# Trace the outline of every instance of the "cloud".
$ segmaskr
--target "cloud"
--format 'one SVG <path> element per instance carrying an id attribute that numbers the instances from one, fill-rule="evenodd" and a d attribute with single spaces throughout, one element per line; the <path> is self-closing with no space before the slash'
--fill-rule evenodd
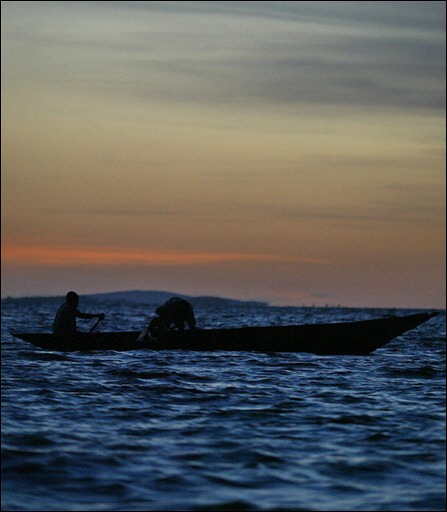
<path id="1" fill-rule="evenodd" d="M 26 74 L 34 73 L 44 80 L 46 76 L 55 84 L 95 95 L 113 95 L 141 102 L 160 100 L 175 102 L 244 105 L 250 104 L 359 106 L 441 110 L 445 104 L 445 46 L 443 2 L 358 2 L 354 4 L 347 2 L 76 2 L 76 9 L 68 3 L 39 2 L 37 7 L 24 1 L 30 14 L 18 7 L 6 9 L 5 41 L 29 49 L 33 59 Z M 52 14 L 53 25 L 43 24 L 43 16 Z M 20 26 L 21 17 L 29 22 Z"/>
<path id="2" fill-rule="evenodd" d="M 52 215 L 68 215 L 72 216 L 77 215 L 90 215 L 136 217 L 182 217 L 191 215 L 191 213 L 186 211 L 173 211 L 149 209 L 111 208 L 79 208 L 75 209 L 53 208 L 38 208 L 37 211 Z"/>
<path id="3" fill-rule="evenodd" d="M 353 7 L 352 2 L 328 1 L 308 1 L 304 2 L 288 1 L 248 1 L 244 2 L 230 1 L 172 1 L 168 2 L 160 1 L 147 2 L 131 1 L 118 1 L 113 3 L 116 8 L 152 12 L 157 11 L 172 14 L 186 13 L 191 17 L 208 14 L 240 17 L 261 18 L 298 21 L 304 20 L 310 23 L 318 23 L 342 26 L 389 26 L 395 28 L 412 28 L 416 30 L 433 30 L 444 31 L 444 22 L 445 6 L 444 2 L 434 1 L 392 2 L 385 1 L 359 2 Z M 100 4 L 102 2 L 88 2 Z"/>
<path id="4" fill-rule="evenodd" d="M 338 264 L 329 258 L 311 258 L 295 256 L 252 253 L 220 253 L 156 251 L 141 249 L 122 249 L 111 247 L 101 247 L 93 248 L 36 246 L 22 245 L 9 245 L 5 244 L 2 248 L 2 262 L 11 264 L 67 266 L 79 265 L 83 266 L 100 265 L 144 265 L 157 267 L 162 266 L 183 266 L 217 264 L 228 262 L 280 262 L 304 265 L 331 266 Z"/>

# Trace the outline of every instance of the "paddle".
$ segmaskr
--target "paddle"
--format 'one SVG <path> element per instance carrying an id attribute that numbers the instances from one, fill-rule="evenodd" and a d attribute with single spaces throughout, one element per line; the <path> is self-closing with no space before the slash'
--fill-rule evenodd
<path id="1" fill-rule="evenodd" d="M 149 330 L 149 326 L 147 326 L 140 334 L 138 337 L 136 341 L 144 341 L 146 336 L 147 336 Z"/>
<path id="2" fill-rule="evenodd" d="M 90 329 L 89 333 L 92 333 L 102 319 L 103 318 L 98 318 L 98 319 L 91 329 Z"/>

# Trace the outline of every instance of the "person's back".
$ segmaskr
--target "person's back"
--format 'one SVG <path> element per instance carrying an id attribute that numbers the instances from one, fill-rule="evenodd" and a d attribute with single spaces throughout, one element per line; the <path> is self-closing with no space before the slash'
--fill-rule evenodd
<path id="1" fill-rule="evenodd" d="M 55 318 L 53 322 L 53 334 L 58 337 L 65 338 L 73 338 L 76 333 L 76 307 L 72 304 L 65 302 L 59 308 L 56 314 Z"/>
<path id="2" fill-rule="evenodd" d="M 173 297 L 162 306 L 156 309 L 156 313 L 164 322 L 168 329 L 173 323 L 178 329 L 183 330 L 185 322 L 187 323 L 190 329 L 194 329 L 196 325 L 195 315 L 192 307 L 190 303 L 184 299 L 177 297 Z"/>

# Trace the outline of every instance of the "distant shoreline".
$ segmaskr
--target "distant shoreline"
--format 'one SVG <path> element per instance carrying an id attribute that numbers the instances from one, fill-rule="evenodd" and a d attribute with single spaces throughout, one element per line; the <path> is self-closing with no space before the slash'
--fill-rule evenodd
<path id="1" fill-rule="evenodd" d="M 360 307 L 362 306 L 346 306 L 333 304 L 319 305 L 312 304 L 312 305 L 303 304 L 299 305 L 272 305 L 267 302 L 261 301 L 226 298 L 215 296 L 193 296 L 173 292 L 150 290 L 152 291 L 131 290 L 129 291 L 110 292 L 87 294 L 81 294 L 81 298 L 87 300 L 113 302 L 123 302 L 129 304 L 143 304 L 151 306 L 161 305 L 170 298 L 174 297 L 180 297 L 190 301 L 193 306 L 199 308 L 212 307 L 216 308 L 233 306 L 234 307 L 295 308 L 324 309 L 328 308 L 337 309 L 361 309 L 381 310 L 432 311 L 438 311 L 444 313 L 446 310 L 442 308 L 418 308 L 380 306 Z M 50 296 L 32 296 L 14 297 L 8 296 L 1 298 L 1 302 L 17 302 L 29 300 L 50 300 L 55 302 L 59 302 L 64 299 L 64 295 L 52 295 Z"/>
<path id="2" fill-rule="evenodd" d="M 148 291 L 132 290 L 128 291 L 111 292 L 88 294 L 81 294 L 82 299 L 113 301 L 121 301 L 131 303 L 161 304 L 173 297 L 180 297 L 191 302 L 194 306 L 202 306 L 206 305 L 217 306 L 227 306 L 232 305 L 237 306 L 270 307 L 269 303 L 261 301 L 243 300 L 213 296 L 193 296 L 173 292 L 161 291 Z M 14 297 L 8 296 L 1 299 L 2 301 L 30 300 L 34 299 L 47 300 L 64 300 L 64 295 L 53 295 L 51 296 L 34 296 Z"/>

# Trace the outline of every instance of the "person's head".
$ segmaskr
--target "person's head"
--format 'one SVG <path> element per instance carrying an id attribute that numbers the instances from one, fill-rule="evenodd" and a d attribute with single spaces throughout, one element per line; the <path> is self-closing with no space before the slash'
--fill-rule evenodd
<path id="1" fill-rule="evenodd" d="M 157 317 L 157 318 L 152 319 L 149 325 L 149 332 L 152 337 L 157 338 L 161 336 L 162 334 L 166 332 L 167 328 L 166 324 L 165 323 L 161 317 Z"/>
<path id="2" fill-rule="evenodd" d="M 159 306 L 155 311 L 155 312 L 160 318 L 164 318 L 166 315 L 166 307 L 164 306 Z"/>
<path id="3" fill-rule="evenodd" d="M 66 300 L 67 304 L 77 307 L 79 303 L 79 298 L 78 294 L 73 291 L 69 291 L 66 296 Z"/>

